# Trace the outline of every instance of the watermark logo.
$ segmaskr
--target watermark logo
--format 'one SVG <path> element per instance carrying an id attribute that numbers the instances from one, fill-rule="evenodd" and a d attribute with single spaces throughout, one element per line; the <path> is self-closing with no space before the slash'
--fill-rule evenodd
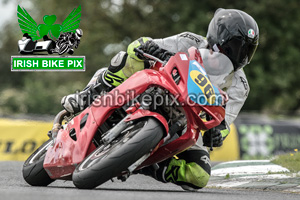
<path id="1" fill-rule="evenodd" d="M 183 107 L 187 106 L 189 107 L 193 107 L 201 105 L 210 105 L 207 98 L 204 94 L 200 93 L 194 94 L 196 93 L 190 93 L 186 96 L 182 96 L 181 94 L 172 94 L 166 90 L 162 93 L 158 92 L 153 93 L 148 91 L 138 95 L 134 89 L 129 89 L 124 92 L 119 91 L 118 88 L 116 88 L 110 92 L 103 95 L 94 94 L 79 91 L 78 89 L 71 97 L 71 98 L 76 100 L 74 101 L 80 105 L 85 105 L 89 106 L 92 104 L 96 107 L 106 107 L 123 106 L 125 105 L 129 107 L 137 103 L 141 104 L 143 108 L 153 110 L 155 110 L 160 107 L 171 107 L 175 106 L 176 107 L 180 106 Z M 220 94 L 214 94 L 216 101 L 222 102 L 224 97 Z M 191 102 L 191 97 L 196 100 Z"/>
<path id="2" fill-rule="evenodd" d="M 74 52 L 79 46 L 83 32 L 79 27 L 81 19 L 81 6 L 79 6 L 72 11 L 61 24 L 56 23 L 57 19 L 56 15 L 45 15 L 43 18 L 43 23 L 37 24 L 35 21 L 26 10 L 18 5 L 17 12 L 19 26 L 24 36 L 18 42 L 18 51 L 23 56 L 11 56 L 11 71 L 85 71 L 85 56 L 61 56 L 64 54 L 72 55 Z M 50 57 L 49 54 L 53 54 Z M 33 56 L 27 56 L 29 55 L 35 55 Z M 56 54 L 59 56 L 54 56 Z"/>
<path id="3" fill-rule="evenodd" d="M 84 70 L 85 57 L 83 56 L 49 56 L 45 57 L 41 56 L 11 56 L 11 58 L 12 66 L 11 71 L 84 71 L 83 68 Z"/>

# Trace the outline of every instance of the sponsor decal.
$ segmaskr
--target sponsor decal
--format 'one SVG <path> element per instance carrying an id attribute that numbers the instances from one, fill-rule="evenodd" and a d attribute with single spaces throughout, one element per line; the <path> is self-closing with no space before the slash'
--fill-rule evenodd
<path id="1" fill-rule="evenodd" d="M 211 166 L 209 157 L 206 155 L 203 156 L 199 159 L 204 162 L 206 164 L 210 165 Z"/>
<path id="2" fill-rule="evenodd" d="M 53 124 L 50 122 L 32 121 L 24 120 L 20 120 L 6 119 L 0 118 L 0 125 L 1 129 L 0 136 L 0 161 L 7 160 L 18 160 L 22 161 L 28 158 L 33 152 L 35 150 L 45 142 L 49 139 L 46 133 L 51 129 Z"/>
<path id="3" fill-rule="evenodd" d="M 180 54 L 181 60 L 188 60 L 187 56 L 185 55 L 187 54 Z"/>
<path id="4" fill-rule="evenodd" d="M 248 37 L 253 39 L 255 36 L 255 31 L 253 29 L 249 29 L 248 32 Z"/>
<path id="5" fill-rule="evenodd" d="M 187 38 L 194 41 L 198 44 L 201 43 L 201 40 L 193 35 L 189 33 L 183 33 L 185 34 L 181 34 L 180 37 Z"/>
<path id="6" fill-rule="evenodd" d="M 245 91 L 246 91 L 245 96 L 247 96 L 249 92 L 249 87 L 247 82 L 245 78 L 241 77 L 240 76 L 241 81 L 243 84 Z"/>

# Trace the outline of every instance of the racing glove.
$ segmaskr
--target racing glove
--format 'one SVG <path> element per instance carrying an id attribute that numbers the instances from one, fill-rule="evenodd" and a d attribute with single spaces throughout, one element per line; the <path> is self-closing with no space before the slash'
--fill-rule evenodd
<path id="1" fill-rule="evenodd" d="M 211 143 L 213 147 L 221 147 L 223 144 L 224 139 L 226 138 L 229 133 L 229 130 L 226 128 L 225 121 L 224 119 L 221 124 L 213 129 L 205 132 L 203 136 L 203 145 L 209 147 L 211 147 Z"/>
<path id="2" fill-rule="evenodd" d="M 148 40 L 148 41 L 140 46 L 138 47 L 146 53 L 154 56 L 160 59 L 160 60 L 167 61 L 171 58 L 170 57 L 174 55 L 175 54 L 171 52 L 161 48 L 152 40 Z M 142 59 L 147 59 L 149 58 L 145 58 L 139 57 Z"/>

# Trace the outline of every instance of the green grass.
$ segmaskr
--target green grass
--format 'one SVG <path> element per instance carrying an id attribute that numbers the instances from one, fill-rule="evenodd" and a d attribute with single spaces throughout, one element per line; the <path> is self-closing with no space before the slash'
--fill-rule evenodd
<path id="1" fill-rule="evenodd" d="M 296 148 L 295 151 L 296 152 L 281 155 L 277 156 L 274 160 L 271 161 L 272 163 L 277 164 L 286 168 L 290 170 L 290 172 L 295 173 L 300 172 L 300 154 Z"/>
<path id="2" fill-rule="evenodd" d="M 229 179 L 230 178 L 230 174 L 228 172 L 225 177 L 225 179 Z"/>

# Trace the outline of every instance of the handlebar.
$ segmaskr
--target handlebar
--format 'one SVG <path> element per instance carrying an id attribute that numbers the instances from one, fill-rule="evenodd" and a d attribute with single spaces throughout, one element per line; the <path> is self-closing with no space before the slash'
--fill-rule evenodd
<path id="1" fill-rule="evenodd" d="M 164 65 L 168 62 L 164 61 L 163 61 L 156 57 L 144 52 L 143 50 L 136 48 L 134 48 L 134 51 L 145 57 L 155 61 L 159 62 Z"/>

